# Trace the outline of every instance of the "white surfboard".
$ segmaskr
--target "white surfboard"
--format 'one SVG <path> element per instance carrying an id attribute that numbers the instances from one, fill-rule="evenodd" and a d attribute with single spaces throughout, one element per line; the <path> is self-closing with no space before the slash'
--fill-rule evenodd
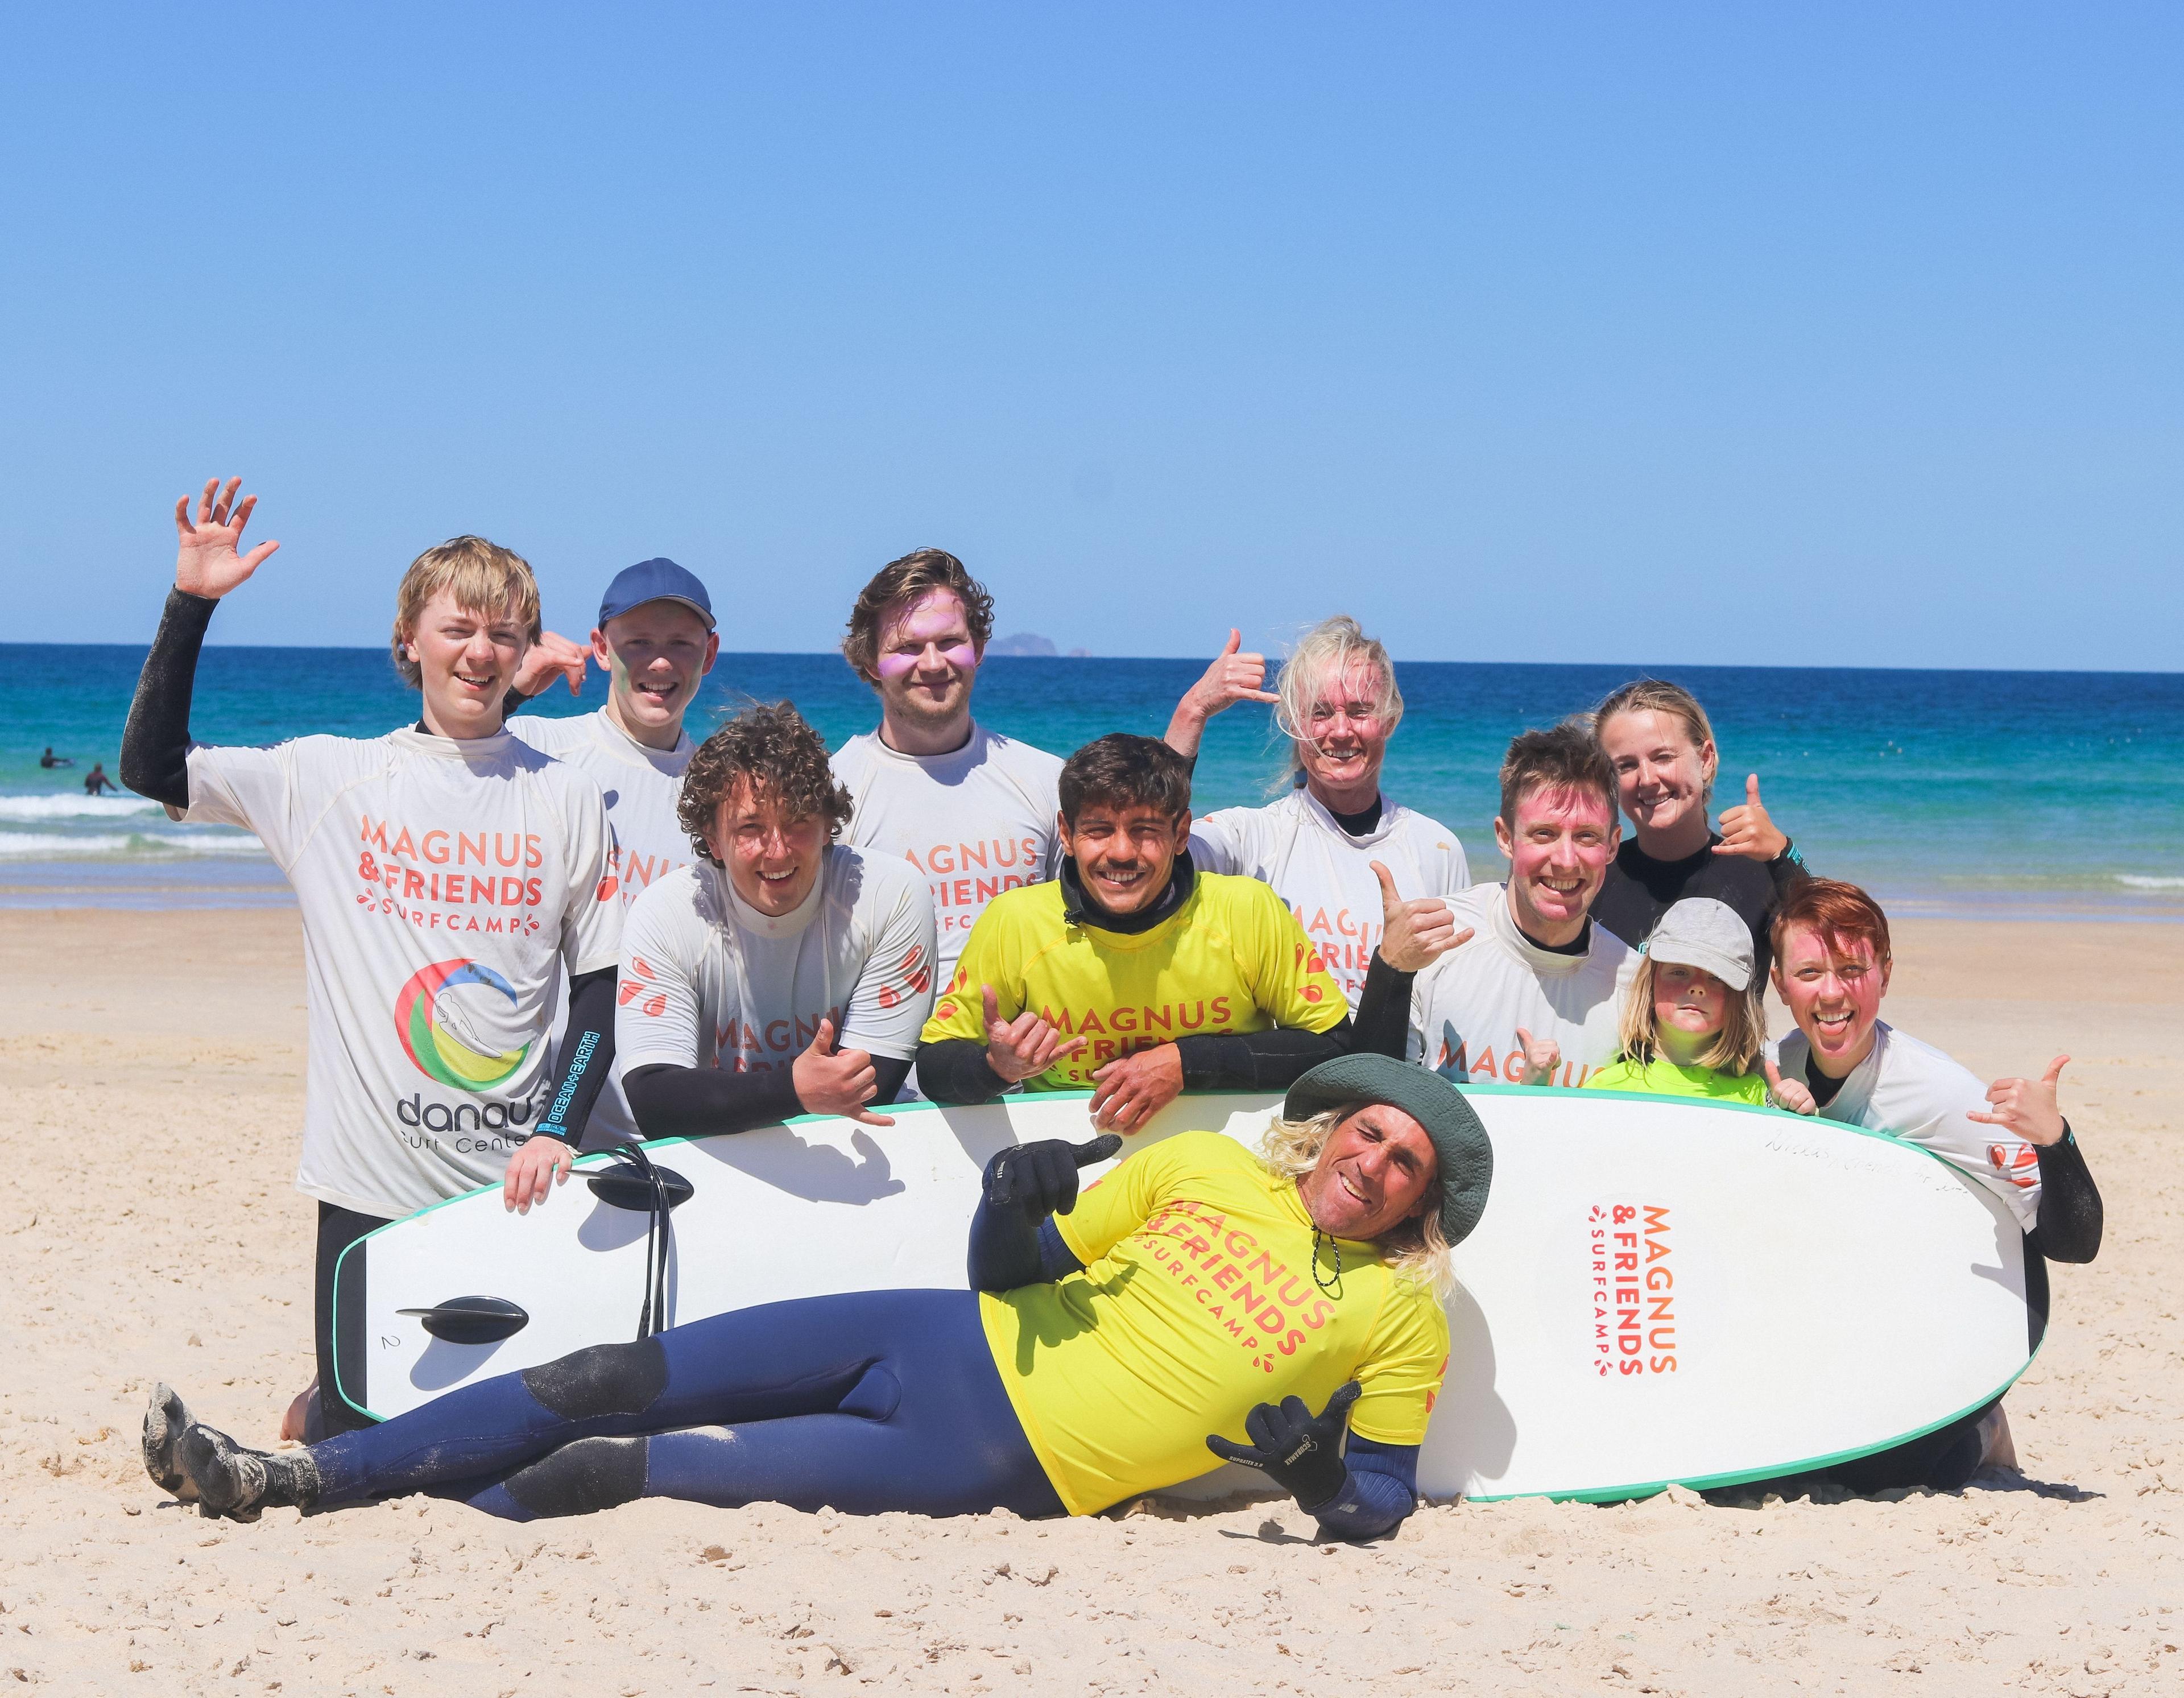
<path id="1" fill-rule="evenodd" d="M 1496 1174 L 1484 1219 L 1453 1258 L 1460 1284 L 1448 1301 L 1452 1354 L 1418 1470 L 1427 1495 L 1625 1498 L 1676 1483 L 1702 1487 L 1774 1477 L 1869 1453 L 1928 1431 L 2000 1395 L 2031 1360 L 2023 1239 L 2000 1200 L 1920 1148 L 1821 1120 L 1685 1098 L 1484 1086 L 1466 1088 L 1494 1143 Z M 1090 1136 L 1085 1093 L 1052 1093 L 967 1109 L 900 1104 L 892 1130 L 815 1116 L 741 1134 L 648 1143 L 652 1160 L 688 1181 L 689 1196 L 672 1210 L 667 1319 L 677 1323 L 767 1301 L 868 1288 L 965 1288 L 967 1233 L 987 1159 L 1015 1142 Z M 634 1338 L 647 1283 L 647 1213 L 595 1198 L 580 1176 L 608 1165 L 601 1155 L 527 1218 L 505 1212 L 497 1187 L 432 1207 L 369 1235 L 341 1259 L 335 1287 L 337 1372 L 343 1394 L 384 1419 L 476 1379 L 538 1365 L 578 1347 Z M 1206 1094 L 1178 1099 L 1131 1148 L 1186 1129 L 1213 1129 L 1256 1145 L 1279 1098 Z M 498 1299 L 523 1315 L 518 1331 L 487 1344 L 433 1337 L 416 1314 L 468 1296 Z M 1180 1489 L 1214 1495 L 1256 1478 L 1228 1469 Z"/>

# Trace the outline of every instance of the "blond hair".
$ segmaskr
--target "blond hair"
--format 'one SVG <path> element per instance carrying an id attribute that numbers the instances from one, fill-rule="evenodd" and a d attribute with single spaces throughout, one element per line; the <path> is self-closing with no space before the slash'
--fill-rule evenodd
<path id="1" fill-rule="evenodd" d="M 405 652 L 426 604 L 443 589 L 450 593 L 460 606 L 488 618 L 509 615 L 523 627 L 528 641 L 536 643 L 541 633 L 540 597 L 532 569 L 521 556 L 480 537 L 463 534 L 426 550 L 412 561 L 399 584 L 391 642 L 394 667 L 410 688 L 422 684 L 421 667 Z"/>
<path id="2" fill-rule="evenodd" d="M 1696 1058 L 1696 1065 L 1737 1076 L 1749 1073 L 1760 1055 L 1768 1035 L 1761 979 L 1755 972 L 1743 992 L 1736 992 L 1724 983 L 1726 1015 L 1713 1044 Z M 1618 1025 L 1618 1043 L 1624 1058 L 1643 1067 L 1660 1054 L 1659 1033 L 1652 1004 L 1657 964 L 1650 955 L 1642 958 L 1627 992 Z"/>
<path id="3" fill-rule="evenodd" d="M 1650 712 L 1663 714 L 1681 723 L 1696 751 L 1702 751 L 1716 740 L 1708 717 L 1695 696 L 1680 686 L 1666 680 L 1643 678 L 1618 688 L 1600 703 L 1591 716 L 1595 736 L 1602 736 L 1609 720 L 1619 714 Z M 1704 796 L 1710 802 L 1715 774 L 1708 772 L 1705 776 Z M 1719 767 L 1718 745 L 1715 766 Z"/>
<path id="4" fill-rule="evenodd" d="M 1294 745 L 1312 743 L 1309 729 L 1312 708 L 1323 681 L 1331 677 L 1339 683 L 1355 659 L 1368 662 L 1377 676 L 1374 707 L 1391 735 L 1403 714 L 1403 703 L 1388 651 L 1381 642 L 1367 635 L 1354 617 L 1338 613 L 1306 629 L 1285 659 L 1275 682 L 1275 692 L 1279 698 L 1274 715 L 1277 729 L 1291 741 L 1291 768 L 1299 770 Z"/>
<path id="5" fill-rule="evenodd" d="M 1442 1180 L 1437 1173 L 1421 1212 L 1397 1225 L 1375 1242 L 1383 1260 L 1398 1278 L 1445 1295 L 1456 1282 L 1450 1264 L 1450 1248 L 1441 1229 Z M 1299 1181 L 1315 1168 L 1329 1137 L 1345 1119 L 1368 1103 L 1355 1103 L 1296 1121 L 1277 1116 L 1271 1119 L 1261 1143 L 1261 1158 L 1267 1168 L 1279 1178 Z"/>

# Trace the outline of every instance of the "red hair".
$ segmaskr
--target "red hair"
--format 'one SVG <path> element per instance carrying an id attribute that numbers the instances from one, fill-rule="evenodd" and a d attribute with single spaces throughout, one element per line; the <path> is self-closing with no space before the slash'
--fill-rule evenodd
<path id="1" fill-rule="evenodd" d="M 1879 904 L 1863 889 L 1847 881 L 1813 877 L 1799 883 L 1777 909 L 1770 925 L 1770 940 L 1775 960 L 1783 959 L 1785 939 L 1792 928 L 1802 927 L 1817 932 L 1833 952 L 1847 955 L 1852 952 L 1845 945 L 1862 940 L 1871 945 L 1877 964 L 1885 969 L 1892 960 L 1889 922 Z"/>

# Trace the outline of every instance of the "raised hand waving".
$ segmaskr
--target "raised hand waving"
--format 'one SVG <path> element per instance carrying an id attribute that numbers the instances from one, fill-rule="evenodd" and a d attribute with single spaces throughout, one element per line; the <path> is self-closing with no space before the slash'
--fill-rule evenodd
<path id="1" fill-rule="evenodd" d="M 239 586 L 281 545 L 277 541 L 264 541 L 242 556 L 237 549 L 258 499 L 254 494 L 236 500 L 241 480 L 236 477 L 222 487 L 218 478 L 209 480 L 198 499 L 196 518 L 192 523 L 190 497 L 180 498 L 176 509 L 178 548 L 175 586 L 189 594 L 217 600 Z"/>

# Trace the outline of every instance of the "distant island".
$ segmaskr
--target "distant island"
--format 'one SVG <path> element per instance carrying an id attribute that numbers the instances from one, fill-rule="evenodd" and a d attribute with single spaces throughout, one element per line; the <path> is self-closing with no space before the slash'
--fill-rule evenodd
<path id="1" fill-rule="evenodd" d="M 1056 657 L 1089 658 L 1089 651 L 1083 648 L 1071 649 L 1066 657 L 1050 638 L 1036 634 L 1021 633 L 993 639 L 987 645 L 985 653 L 989 655 L 1024 657 Z"/>

